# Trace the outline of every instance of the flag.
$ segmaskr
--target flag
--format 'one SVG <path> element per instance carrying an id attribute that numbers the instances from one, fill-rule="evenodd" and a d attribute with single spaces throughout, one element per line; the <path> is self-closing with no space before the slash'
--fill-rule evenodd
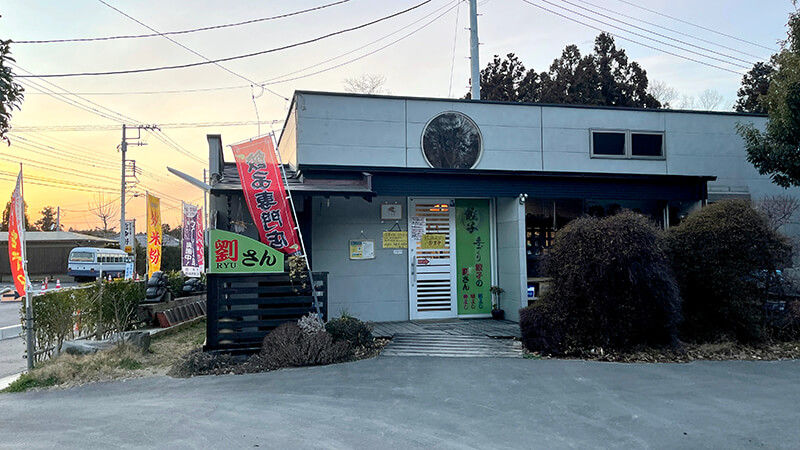
<path id="1" fill-rule="evenodd" d="M 148 270 L 148 280 L 154 272 L 159 271 L 161 267 L 162 245 L 162 227 L 160 209 L 160 198 L 152 196 L 148 193 L 146 196 L 147 206 L 147 248 Z"/>
<path id="2" fill-rule="evenodd" d="M 186 277 L 200 277 L 204 269 L 203 252 L 203 244 L 202 209 L 194 204 L 182 203 L 183 209 L 181 253 L 182 263 L 182 271 Z"/>
<path id="3" fill-rule="evenodd" d="M 271 136 L 264 136 L 232 147 L 245 198 L 252 218 L 258 231 L 260 241 L 288 255 L 292 255 L 301 251 L 301 246 L 292 212 L 287 198 L 281 170 Z"/>
<path id="4" fill-rule="evenodd" d="M 8 228 L 8 243 L 9 259 L 11 267 L 11 273 L 18 296 L 25 296 L 27 275 L 25 272 L 24 256 L 25 236 L 24 209 L 22 167 L 20 170 L 15 189 L 12 194 L 11 201 Z"/>

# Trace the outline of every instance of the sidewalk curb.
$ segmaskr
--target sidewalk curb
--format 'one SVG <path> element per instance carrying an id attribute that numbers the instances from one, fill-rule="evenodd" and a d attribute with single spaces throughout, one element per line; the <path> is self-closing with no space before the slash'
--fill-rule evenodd
<path id="1" fill-rule="evenodd" d="M 16 381 L 19 377 L 25 373 L 26 372 L 22 372 L 17 374 L 8 376 L 3 378 L 0 378 L 0 390 L 4 389 L 9 386 L 12 382 Z"/>
<path id="2" fill-rule="evenodd" d="M 19 325 L 13 325 L 4 327 L 0 327 L 0 340 L 9 339 L 19 337 L 22 331 L 22 327 L 20 323 Z"/>

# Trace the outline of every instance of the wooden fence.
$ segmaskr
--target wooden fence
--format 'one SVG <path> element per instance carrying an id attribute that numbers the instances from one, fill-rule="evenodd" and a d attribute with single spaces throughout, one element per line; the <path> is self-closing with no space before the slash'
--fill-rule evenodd
<path id="1" fill-rule="evenodd" d="M 269 274 L 240 274 L 230 275 L 208 274 L 207 279 L 207 342 L 204 350 L 211 350 L 253 352 L 259 350 L 264 337 L 272 330 L 283 323 L 294 321 L 307 314 L 316 311 L 315 302 L 319 302 L 323 320 L 327 320 L 327 272 L 313 272 L 315 286 L 313 292 L 308 281 L 303 288 L 302 283 L 292 282 L 287 273 Z"/>

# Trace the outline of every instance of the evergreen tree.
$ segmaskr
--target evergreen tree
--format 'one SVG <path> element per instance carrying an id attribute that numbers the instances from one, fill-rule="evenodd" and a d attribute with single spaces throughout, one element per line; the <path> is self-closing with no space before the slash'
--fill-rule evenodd
<path id="1" fill-rule="evenodd" d="M 769 63 L 761 62 L 757 62 L 750 71 L 743 76 L 741 86 L 737 92 L 737 100 L 735 104 L 735 110 L 739 112 L 766 113 L 766 109 L 761 102 L 761 98 L 767 94 L 770 84 L 770 80 L 775 72 L 775 68 Z"/>

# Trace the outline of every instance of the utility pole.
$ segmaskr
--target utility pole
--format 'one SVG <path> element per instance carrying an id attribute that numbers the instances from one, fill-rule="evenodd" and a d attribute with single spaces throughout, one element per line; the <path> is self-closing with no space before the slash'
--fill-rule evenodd
<path id="1" fill-rule="evenodd" d="M 57 209 L 57 215 L 56 226 L 55 231 L 60 231 L 60 206 L 58 206 Z"/>
<path id="2" fill-rule="evenodd" d="M 120 201 L 121 205 L 120 210 L 120 229 L 119 244 L 121 250 L 125 250 L 125 238 L 124 234 L 125 228 L 126 201 L 125 197 L 126 193 L 126 173 L 127 167 L 126 154 L 128 145 L 127 128 L 126 124 L 122 124 L 122 139 L 120 147 L 122 164 L 121 167 L 121 194 Z M 138 132 L 136 138 L 131 138 L 138 141 L 141 137 L 141 130 L 160 130 L 156 125 L 137 125 L 136 128 Z M 143 143 L 137 142 L 132 145 L 142 146 L 147 144 Z M 133 172 L 135 177 L 135 165 Z M 133 250 L 135 256 L 135 244 Z"/>
<path id="3" fill-rule="evenodd" d="M 471 70 L 471 98 L 474 100 L 480 100 L 480 77 L 479 54 L 478 28 L 477 21 L 477 0 L 470 0 L 470 48 Z"/>

